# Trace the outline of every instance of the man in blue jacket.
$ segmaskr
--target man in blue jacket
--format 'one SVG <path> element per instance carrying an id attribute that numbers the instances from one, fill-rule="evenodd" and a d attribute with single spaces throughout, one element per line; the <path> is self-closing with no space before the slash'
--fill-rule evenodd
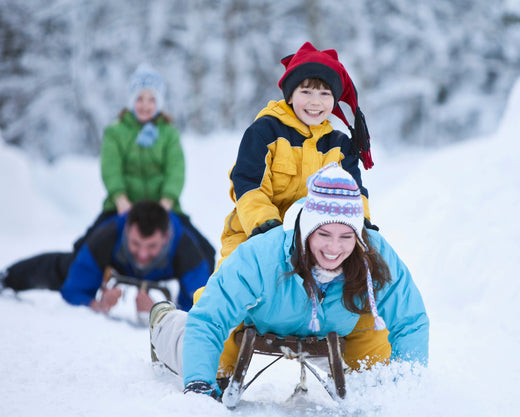
<path id="1" fill-rule="evenodd" d="M 179 218 L 173 213 L 168 213 L 158 203 L 144 201 L 135 204 L 127 214 L 109 219 L 101 225 L 89 236 L 76 255 L 68 253 L 56 253 L 44 254 L 18 263 L 8 268 L 3 285 L 18 290 L 33 288 L 59 289 L 64 299 L 71 304 L 90 306 L 94 311 L 108 312 L 117 302 L 122 293 L 119 288 L 105 288 L 103 280 L 105 272 L 109 267 L 121 274 L 129 276 L 145 281 L 157 281 L 176 278 L 181 286 L 176 303 L 186 312 L 191 308 L 193 293 L 200 287 L 205 285 L 210 274 L 209 263 L 192 234 L 184 228 Z M 154 302 L 145 291 L 139 291 L 136 301 L 137 311 L 149 311 Z M 41 274 L 47 272 L 44 278 L 34 279 L 34 274 Z M 95 297 L 100 289 L 102 297 Z"/>

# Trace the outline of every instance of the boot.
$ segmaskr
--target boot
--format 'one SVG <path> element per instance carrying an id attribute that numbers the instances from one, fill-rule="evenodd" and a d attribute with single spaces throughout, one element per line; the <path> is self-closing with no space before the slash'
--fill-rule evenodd
<path id="1" fill-rule="evenodd" d="M 162 301 L 155 304 L 150 311 L 149 319 L 150 335 L 151 357 L 153 363 L 159 362 L 154 350 L 154 347 L 151 341 L 152 332 L 156 325 L 165 317 L 168 312 L 176 310 L 176 307 L 174 303 L 170 301 Z"/>

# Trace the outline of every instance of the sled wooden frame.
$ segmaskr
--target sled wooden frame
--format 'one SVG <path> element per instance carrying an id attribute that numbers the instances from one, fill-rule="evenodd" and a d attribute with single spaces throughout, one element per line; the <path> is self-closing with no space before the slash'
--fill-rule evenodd
<path id="1" fill-rule="evenodd" d="M 290 359 L 297 359 L 301 367 L 300 383 L 296 386 L 295 393 L 308 390 L 305 386 L 305 368 L 309 369 L 334 400 L 344 399 L 346 395 L 345 378 L 342 355 L 345 345 L 345 339 L 338 336 L 336 332 L 330 332 L 325 339 L 319 339 L 315 337 L 300 338 L 293 336 L 281 338 L 274 334 L 270 333 L 263 335 L 258 334 L 255 327 L 250 326 L 236 332 L 235 339 L 240 348 L 235 370 L 228 387 L 224 393 L 224 403 L 229 408 L 234 408 L 238 403 L 242 394 L 258 376 L 277 361 L 283 358 Z M 248 382 L 244 383 L 247 372 L 253 353 L 276 356 L 274 360 L 262 369 Z M 330 368 L 330 374 L 334 383 L 334 388 L 318 374 L 314 367 L 306 359 L 319 357 L 327 357 Z"/>

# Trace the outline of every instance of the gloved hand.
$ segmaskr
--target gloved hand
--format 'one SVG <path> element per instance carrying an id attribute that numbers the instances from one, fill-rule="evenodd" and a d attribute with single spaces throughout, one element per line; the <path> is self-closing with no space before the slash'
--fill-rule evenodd
<path id="1" fill-rule="evenodd" d="M 222 393 L 216 384 L 214 387 L 204 381 L 196 380 L 197 381 L 192 381 L 187 384 L 184 389 L 184 394 L 191 392 L 199 394 L 205 394 L 215 399 L 219 399 L 222 395 Z"/>
<path id="2" fill-rule="evenodd" d="M 275 219 L 270 219 L 259 226 L 253 229 L 249 238 L 258 234 L 264 233 L 273 228 L 278 226 L 282 224 L 279 220 Z"/>
<path id="3" fill-rule="evenodd" d="M 370 229 L 377 231 L 379 231 L 379 227 L 373 224 L 366 218 L 364 218 L 364 224 L 365 228 Z"/>

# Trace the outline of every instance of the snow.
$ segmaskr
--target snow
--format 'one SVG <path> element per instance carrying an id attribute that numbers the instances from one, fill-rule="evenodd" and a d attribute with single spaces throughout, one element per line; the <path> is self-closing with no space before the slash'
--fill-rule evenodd
<path id="1" fill-rule="evenodd" d="M 520 384 L 520 329 L 518 301 L 520 290 L 518 278 L 520 223 L 515 220 L 520 210 L 519 131 L 520 79 L 511 93 L 510 100 L 496 133 L 433 151 L 410 149 L 385 154 L 374 140 L 375 168 L 363 174 L 370 194 L 372 218 L 409 267 L 424 298 L 431 319 L 430 364 L 427 369 L 400 367 L 380 368 L 347 378 L 348 398 L 340 405 L 335 404 L 309 374 L 309 392 L 306 399 L 288 400 L 299 377 L 295 362 L 287 361 L 275 365 L 246 391 L 237 409 L 231 411 L 207 397 L 183 395 L 178 381 L 166 372 L 151 368 L 147 328 L 131 326 L 133 296 L 130 288 L 117 314 L 125 320 L 110 319 L 87 308 L 68 306 L 56 292 L 38 290 L 19 293 L 19 300 L 7 291 L 0 296 L 0 375 L 0 416 L 145 416 L 290 416 L 317 415 L 338 416 L 502 416 L 519 416 L 520 400 L 517 391 Z M 66 250 L 95 218 L 104 196 L 97 158 L 66 157 L 49 166 L 28 159 L 25 154 L 0 142 L 0 188 L 3 198 L 0 207 L 0 263 L 2 267 L 29 255 L 52 250 Z M 183 138 L 187 161 L 187 184 L 181 201 L 194 222 L 217 247 L 225 215 L 231 209 L 227 175 L 236 155 L 241 132 L 224 132 L 209 138 Z M 256 356 L 254 366 L 263 363 Z"/>

